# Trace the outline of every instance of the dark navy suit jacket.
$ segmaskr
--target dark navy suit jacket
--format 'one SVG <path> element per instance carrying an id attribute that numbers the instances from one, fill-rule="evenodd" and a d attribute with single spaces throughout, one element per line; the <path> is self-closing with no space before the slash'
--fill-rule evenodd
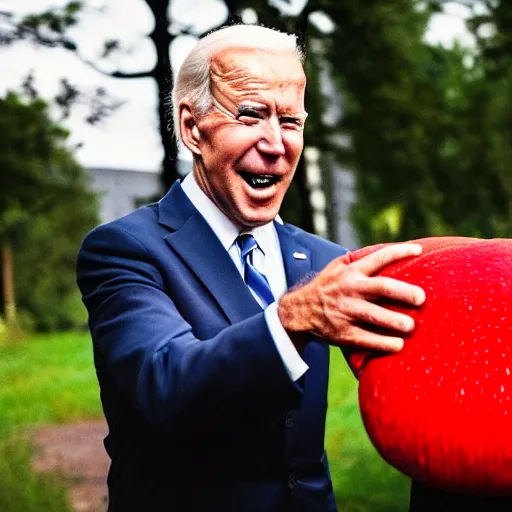
<path id="1" fill-rule="evenodd" d="M 324 431 L 327 400 L 329 345 L 312 340 L 302 354 L 310 370 L 295 384 L 289 378 L 268 329 L 262 309 L 253 298 L 227 252 L 177 183 L 159 203 L 144 207 L 123 218 L 96 228 L 85 238 L 78 257 L 78 281 L 89 316 L 102 403 L 110 430 L 104 444 L 112 460 L 109 476 L 109 512 L 147 511 L 334 512 L 336 508 L 324 447 Z M 289 287 L 293 286 L 345 252 L 343 248 L 291 226 L 276 224 Z M 308 259 L 294 259 L 293 252 L 303 252 Z"/>

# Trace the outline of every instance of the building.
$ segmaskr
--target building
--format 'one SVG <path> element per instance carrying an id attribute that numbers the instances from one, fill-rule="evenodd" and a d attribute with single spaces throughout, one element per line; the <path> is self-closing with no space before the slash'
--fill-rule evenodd
<path id="1" fill-rule="evenodd" d="M 126 215 L 140 206 L 159 199 L 163 195 L 158 171 L 143 171 L 109 168 L 89 168 L 91 189 L 100 195 L 100 223 L 106 223 Z M 191 164 L 187 161 L 180 161 L 178 166 L 180 173 L 185 174 L 191 170 Z"/>
<path id="2" fill-rule="evenodd" d="M 157 198 L 161 192 L 158 172 L 144 171 L 137 171 L 120 169 L 104 168 L 94 168 L 89 170 L 91 177 L 91 186 L 92 190 L 98 193 L 100 198 L 100 219 L 101 223 L 106 223 L 128 214 L 139 206 Z"/>

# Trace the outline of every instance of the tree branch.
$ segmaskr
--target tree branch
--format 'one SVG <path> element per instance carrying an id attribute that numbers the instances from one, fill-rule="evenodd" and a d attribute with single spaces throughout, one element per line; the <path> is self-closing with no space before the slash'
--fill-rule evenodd
<path id="1" fill-rule="evenodd" d="M 110 73 L 106 73 L 108 77 L 109 76 L 116 78 L 125 79 L 148 78 L 154 78 L 155 75 L 154 70 L 150 70 L 146 71 L 132 73 L 128 73 L 117 71 Z"/>
<path id="2" fill-rule="evenodd" d="M 124 79 L 148 78 L 149 77 L 154 78 L 155 74 L 154 69 L 145 71 L 131 73 L 127 73 L 120 71 L 109 72 L 101 69 L 95 63 L 88 59 L 82 56 L 76 47 L 74 50 L 69 51 L 73 51 L 79 60 L 103 76 Z"/>
<path id="3" fill-rule="evenodd" d="M 237 11 L 238 11 L 238 2 L 235 0 L 224 0 L 224 2 L 228 10 L 228 17 L 226 22 L 229 24 L 235 22 L 240 21 L 240 17 Z"/>
<path id="4" fill-rule="evenodd" d="M 316 0 L 310 0 L 306 5 L 298 17 L 295 25 L 296 29 L 299 34 L 300 39 L 302 39 L 301 44 L 305 52 L 306 49 L 306 38 L 308 23 L 308 19 L 310 14 L 319 8 L 319 2 Z"/>
<path id="5" fill-rule="evenodd" d="M 492 2 L 489 0 L 485 0 L 484 3 L 484 4 L 488 10 L 490 14 L 494 14 L 496 9 Z"/>
<path id="6" fill-rule="evenodd" d="M 16 40 L 28 39 L 44 47 L 51 48 L 59 47 L 72 52 L 77 56 L 79 60 L 103 76 L 126 79 L 146 78 L 155 76 L 155 70 L 150 70 L 133 73 L 127 73 L 120 71 L 108 72 L 103 70 L 90 60 L 80 54 L 77 44 L 72 40 L 63 36 L 59 37 L 51 37 L 41 34 L 40 28 L 47 25 L 39 20 L 36 24 L 31 18 L 26 18 L 21 24 L 15 24 L 11 21 L 12 17 L 10 13 L 2 11 L 0 16 L 9 21 L 14 26 L 13 35 L 4 35 L 4 41 L 0 37 L 0 42 L 8 44 Z"/>

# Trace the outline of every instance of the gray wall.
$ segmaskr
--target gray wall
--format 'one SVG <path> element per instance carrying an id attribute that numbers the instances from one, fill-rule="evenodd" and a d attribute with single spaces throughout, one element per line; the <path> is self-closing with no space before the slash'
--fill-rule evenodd
<path id="1" fill-rule="evenodd" d="M 139 204 L 147 202 L 148 198 L 160 197 L 161 192 L 158 172 L 124 170 L 116 169 L 93 168 L 89 169 L 90 175 L 90 185 L 92 189 L 100 194 L 100 217 L 101 223 L 106 223 L 126 215 L 135 209 Z"/>

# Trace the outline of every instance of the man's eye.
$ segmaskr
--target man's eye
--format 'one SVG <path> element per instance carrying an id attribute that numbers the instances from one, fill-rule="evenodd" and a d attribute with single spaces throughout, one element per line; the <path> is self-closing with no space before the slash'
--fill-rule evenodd
<path id="1" fill-rule="evenodd" d="M 292 117 L 287 117 L 285 116 L 280 118 L 280 124 L 283 125 L 292 125 L 293 127 L 302 128 L 304 124 L 302 120 L 298 118 Z"/>
<path id="2" fill-rule="evenodd" d="M 246 109 L 240 111 L 237 117 L 238 120 L 242 117 L 249 117 L 253 119 L 263 119 L 263 117 L 261 113 L 257 111 L 248 109 Z"/>

